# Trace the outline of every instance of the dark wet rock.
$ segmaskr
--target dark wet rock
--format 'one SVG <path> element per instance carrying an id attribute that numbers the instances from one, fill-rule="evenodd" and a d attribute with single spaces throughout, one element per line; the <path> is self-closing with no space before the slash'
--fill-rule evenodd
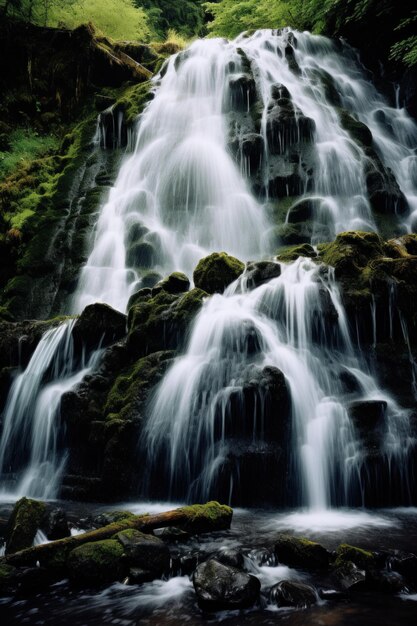
<path id="1" fill-rule="evenodd" d="M 329 553 L 324 547 L 317 543 L 303 538 L 282 534 L 277 537 L 275 545 L 275 552 L 280 563 L 288 565 L 291 567 L 300 567 L 304 569 L 324 569 L 328 567 L 329 563 Z"/>
<path id="2" fill-rule="evenodd" d="M 42 523 L 46 511 L 46 507 L 44 503 L 24 497 L 17 501 L 15 505 L 8 523 L 6 534 L 6 554 L 10 554 L 32 546 L 36 534 Z"/>
<path id="3" fill-rule="evenodd" d="M 334 576 L 341 586 L 343 590 L 351 592 L 356 591 L 366 591 L 367 589 L 365 570 L 358 568 L 353 562 L 347 561 L 338 567 L 334 572 Z"/>
<path id="4" fill-rule="evenodd" d="M 225 565 L 214 559 L 211 559 L 198 566 L 193 576 L 193 582 L 197 597 L 198 603 L 201 609 L 207 611 L 214 611 L 249 608 L 258 600 L 261 586 L 260 582 L 256 577 L 249 575 L 238 569 Z"/>
<path id="5" fill-rule="evenodd" d="M 376 430 L 382 430 L 385 425 L 387 406 L 387 401 L 374 401 L 359 401 L 351 402 L 348 406 L 348 413 L 355 427 L 360 434 L 365 437 Z"/>
<path id="6" fill-rule="evenodd" d="M 180 528 L 176 527 L 168 527 L 161 530 L 157 535 L 157 536 L 165 541 L 174 542 L 182 542 L 186 541 L 190 538 L 190 534 L 186 532 Z"/>
<path id="7" fill-rule="evenodd" d="M 68 557 L 67 562 L 69 576 L 71 581 L 78 586 L 95 586 L 104 584 L 119 580 L 127 573 L 127 568 L 126 564 L 123 560 L 124 553 L 122 544 L 118 541 L 114 539 L 86 543 L 78 547 L 71 551 Z"/>
<path id="8" fill-rule="evenodd" d="M 193 278 L 196 287 L 201 289 L 210 294 L 217 293 L 223 293 L 226 287 L 236 280 L 244 272 L 245 265 L 240 261 L 234 257 L 229 255 L 224 252 L 214 253 L 200 260 L 194 271 Z"/>
<path id="9" fill-rule="evenodd" d="M 335 561 L 334 565 L 338 567 L 346 563 L 354 563 L 359 569 L 368 570 L 374 568 L 377 562 L 376 558 L 373 552 L 362 549 L 348 544 L 340 544 L 335 553 Z"/>
<path id="10" fill-rule="evenodd" d="M 41 567 L 28 567 L 16 569 L 13 579 L 13 586 L 17 589 L 19 593 L 26 594 L 31 594 L 46 590 L 49 585 L 54 581 L 54 573 L 47 567 L 39 566 Z"/>
<path id="11" fill-rule="evenodd" d="M 279 277 L 281 273 L 281 268 L 279 264 L 271 261 L 259 261 L 261 262 L 250 263 L 247 265 L 245 275 L 247 285 L 250 289 L 254 289 L 259 286 L 266 283 L 275 278 Z"/>
<path id="12" fill-rule="evenodd" d="M 244 559 L 243 554 L 239 551 L 235 549 L 229 548 L 223 548 L 214 556 L 215 560 L 223 564 L 239 569 L 244 569 Z"/>
<path id="13" fill-rule="evenodd" d="M 356 119 L 344 109 L 339 109 L 339 117 L 341 125 L 351 136 L 355 141 L 361 145 L 368 146 L 372 146 L 373 139 L 372 134 L 370 130 L 365 124 L 361 122 Z"/>
<path id="14" fill-rule="evenodd" d="M 180 272 L 174 272 L 166 278 L 159 282 L 157 286 L 168 293 L 175 294 L 183 293 L 188 291 L 190 286 L 190 282 L 187 276 Z"/>
<path id="15" fill-rule="evenodd" d="M 310 220 L 314 217 L 314 210 L 316 205 L 318 201 L 310 199 L 301 200 L 292 206 L 288 211 L 287 220 L 289 224 L 303 222 Z"/>
<path id="16" fill-rule="evenodd" d="M 181 575 L 191 575 L 195 570 L 200 562 L 204 561 L 207 557 L 202 556 L 199 552 L 192 552 L 181 556 L 179 560 L 179 567 Z"/>
<path id="17" fill-rule="evenodd" d="M 301 142 L 311 142 L 315 131 L 315 124 L 314 120 L 305 116 L 299 110 L 295 108 L 291 100 L 287 98 L 280 98 L 268 111 L 266 126 L 266 135 L 270 152 L 273 154 L 281 155 L 287 153 L 290 147 Z"/>
<path id="18" fill-rule="evenodd" d="M 38 321 L 34 320 L 18 322 L 0 321 L 0 369 L 21 366 L 25 367 L 28 363 L 41 339 L 47 330 L 51 329 L 57 326 L 62 322 L 62 318 L 56 318 L 48 321 Z"/>
<path id="19" fill-rule="evenodd" d="M 155 577 L 152 572 L 148 569 L 144 569 L 139 567 L 130 567 L 128 575 L 129 580 L 129 584 L 142 584 L 146 582 L 151 582 Z"/>
<path id="20" fill-rule="evenodd" d="M 164 573 L 168 571 L 170 562 L 170 553 L 168 548 L 162 540 L 152 535 L 146 534 L 134 529 L 129 529 L 118 533 L 115 537 L 120 542 L 129 565 L 150 572 L 154 578 L 161 577 Z"/>
<path id="21" fill-rule="evenodd" d="M 312 586 L 297 582 L 289 581 L 284 580 L 273 586 L 270 591 L 270 600 L 279 607 L 291 607 L 302 608 L 310 606 L 317 602 L 317 598 L 315 590 Z"/>
<path id="22" fill-rule="evenodd" d="M 417 583 L 417 557 L 415 554 L 397 551 L 388 558 L 388 563 L 390 568 L 395 572 L 397 572 L 403 576 L 409 581 L 415 584 Z"/>
<path id="23" fill-rule="evenodd" d="M 407 201 L 398 184 L 391 170 L 383 165 L 377 154 L 373 150 L 368 148 L 367 153 L 369 157 L 365 169 L 365 179 L 370 203 L 375 212 L 382 214 L 387 214 L 400 215 L 406 212 L 408 205 Z"/>
<path id="24" fill-rule="evenodd" d="M 181 344 L 186 334 L 189 325 L 201 307 L 207 293 L 201 289 L 195 288 L 183 294 L 171 294 L 157 288 L 156 293 L 152 292 L 144 297 L 139 298 L 129 311 L 128 322 L 129 332 L 127 344 L 127 348 L 132 355 L 139 356 L 162 350 L 177 349 Z"/>
<path id="25" fill-rule="evenodd" d="M 156 261 L 157 255 L 155 248 L 151 243 L 147 242 L 141 242 L 132 245 L 127 251 L 126 262 L 128 266 L 136 268 L 150 268 L 155 265 Z"/>
<path id="26" fill-rule="evenodd" d="M 79 352 L 84 347 L 90 350 L 105 346 L 117 341 L 126 335 L 126 327 L 127 319 L 125 315 L 105 304 L 98 303 L 87 306 L 76 322 L 72 331 L 75 347 Z"/>
<path id="27" fill-rule="evenodd" d="M 67 517 L 65 511 L 61 508 L 55 508 L 48 514 L 45 526 L 44 527 L 45 532 L 49 540 L 55 540 L 60 539 L 71 536 L 71 532 L 68 523 Z"/>
<path id="28" fill-rule="evenodd" d="M 395 594 L 401 592 L 405 587 L 405 583 L 403 578 L 399 573 L 386 570 L 378 570 L 372 569 L 366 573 L 366 583 L 369 590 L 382 593 L 390 593 Z"/>
<path id="29" fill-rule="evenodd" d="M 250 74 L 242 73 L 243 74 L 233 75 L 229 78 L 229 88 L 231 104 L 232 109 L 240 111 L 246 111 L 255 103 L 257 96 L 255 79 Z"/>

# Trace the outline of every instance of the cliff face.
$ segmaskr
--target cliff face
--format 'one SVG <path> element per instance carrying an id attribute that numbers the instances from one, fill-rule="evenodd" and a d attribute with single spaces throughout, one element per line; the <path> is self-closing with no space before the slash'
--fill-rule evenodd
<path id="1" fill-rule="evenodd" d="M 162 58 L 149 47 L 136 44 L 114 44 L 97 34 L 91 25 L 80 27 L 73 31 L 39 27 L 29 24 L 5 21 L 0 27 L 0 88 L 3 95 L 0 107 L 0 150 L 3 163 L 13 163 L 0 174 L 0 279 L 2 314 L 5 319 L 44 318 L 59 312 L 62 304 L 73 289 L 79 267 L 85 260 L 87 235 L 91 232 L 93 215 L 113 179 L 119 156 L 117 150 L 99 154 L 95 149 L 94 137 L 98 112 L 113 106 L 120 100 L 119 110 L 126 113 L 128 125 L 144 104 L 152 71 Z"/>

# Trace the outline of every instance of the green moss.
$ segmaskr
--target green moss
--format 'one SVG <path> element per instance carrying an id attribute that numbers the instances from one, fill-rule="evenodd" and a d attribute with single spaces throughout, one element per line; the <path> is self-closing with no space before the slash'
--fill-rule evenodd
<path id="1" fill-rule="evenodd" d="M 181 529 L 187 532 L 193 533 L 204 532 L 209 532 L 212 530 L 220 530 L 230 528 L 234 511 L 228 505 L 222 505 L 215 501 L 212 501 L 205 504 L 197 504 L 184 507 L 178 510 L 187 515 L 187 522 L 181 525 Z"/>
<path id="2" fill-rule="evenodd" d="M 295 246 L 289 247 L 280 252 L 277 256 L 277 260 L 284 262 L 291 262 L 302 256 L 310 258 L 314 258 L 318 256 L 314 249 L 310 244 L 302 244 Z"/>
<path id="3" fill-rule="evenodd" d="M 200 260 L 194 272 L 193 276 L 196 287 L 201 289 L 210 294 L 223 292 L 225 288 L 233 282 L 243 273 L 245 266 L 240 260 L 223 252 L 218 253 L 214 253 Z"/>
<path id="4" fill-rule="evenodd" d="M 282 534 L 284 535 L 278 535 L 275 546 L 275 552 L 280 563 L 283 563 L 292 567 L 300 567 L 308 569 L 327 568 L 329 563 L 329 555 L 326 549 L 316 542 L 303 538 Z"/>
<path id="5" fill-rule="evenodd" d="M 107 397 L 104 410 L 107 421 L 114 423 L 134 417 L 139 417 L 143 406 L 146 401 L 149 390 L 157 382 L 169 363 L 171 357 L 173 356 L 173 352 L 159 352 L 140 359 L 135 363 L 124 371 L 116 380 Z"/>
<path id="6" fill-rule="evenodd" d="M 0 593 L 7 592 L 13 585 L 16 570 L 15 568 L 4 563 L 0 563 Z"/>
<path id="7" fill-rule="evenodd" d="M 347 544 L 341 544 L 337 549 L 334 564 L 336 568 L 344 565 L 348 562 L 353 562 L 358 567 L 362 569 L 368 569 L 374 565 L 375 565 L 375 556 L 372 552 L 363 550 L 363 549 Z"/>
<path id="8" fill-rule="evenodd" d="M 99 541 L 84 544 L 71 551 L 68 557 L 67 564 L 70 577 L 76 584 L 95 585 L 99 585 L 120 579 L 125 574 L 125 566 L 123 562 L 123 547 L 117 540 L 111 539 Z"/>
<path id="9" fill-rule="evenodd" d="M 122 94 L 116 101 L 116 107 L 121 107 L 124 112 L 125 120 L 128 125 L 132 125 L 136 120 L 139 114 L 141 114 L 145 106 L 152 98 L 152 81 L 145 81 L 147 82 L 132 85 L 127 87 Z"/>
<path id="10" fill-rule="evenodd" d="M 6 554 L 17 552 L 31 546 L 37 531 L 46 512 L 46 507 L 44 503 L 23 497 L 16 503 L 9 521 L 6 537 Z"/>
<path id="11" fill-rule="evenodd" d="M 349 263 L 353 272 L 358 272 L 366 266 L 370 260 L 383 255 L 383 242 L 381 238 L 378 234 L 372 232 L 350 231 L 338 234 L 334 242 L 327 244 L 319 244 L 318 248 L 321 260 L 327 264 L 337 268 L 343 264 Z"/>

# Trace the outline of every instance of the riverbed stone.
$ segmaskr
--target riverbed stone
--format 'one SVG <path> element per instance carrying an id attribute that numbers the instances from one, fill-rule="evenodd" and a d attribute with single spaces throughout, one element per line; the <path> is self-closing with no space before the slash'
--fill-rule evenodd
<path id="1" fill-rule="evenodd" d="M 314 587 L 303 583 L 292 581 L 284 580 L 273 586 L 270 591 L 270 600 L 279 607 L 287 607 L 304 608 L 312 605 L 317 602 L 317 596 Z"/>
<path id="2" fill-rule="evenodd" d="M 10 554 L 32 546 L 36 534 L 41 524 L 46 511 L 45 503 L 23 497 L 15 505 L 8 523 L 8 527 L 6 533 L 6 554 Z"/>
<path id="3" fill-rule="evenodd" d="M 76 548 L 70 552 L 67 562 L 69 576 L 71 581 L 77 585 L 84 586 L 95 586 L 109 583 L 121 579 L 127 572 L 127 566 L 123 559 L 124 551 L 122 544 L 114 538 L 100 541 L 86 543 Z"/>
<path id="4" fill-rule="evenodd" d="M 71 532 L 68 523 L 67 517 L 65 511 L 61 508 L 55 508 L 48 514 L 45 526 L 45 531 L 47 536 L 50 541 L 60 539 L 71 536 Z"/>
<path id="5" fill-rule="evenodd" d="M 86 307 L 76 322 L 73 329 L 72 333 L 76 349 L 80 350 L 84 347 L 90 350 L 105 346 L 117 341 L 126 335 L 126 331 L 127 319 L 125 315 L 109 306 L 101 303 L 96 303 Z"/>
<path id="6" fill-rule="evenodd" d="M 284 534 L 280 534 L 276 539 L 275 544 L 275 552 L 279 562 L 294 567 L 300 567 L 306 569 L 326 569 L 329 565 L 329 552 L 322 546 L 318 543 L 307 539 Z"/>
<path id="7" fill-rule="evenodd" d="M 260 581 L 254 576 L 248 574 L 236 568 L 221 563 L 215 559 L 211 559 L 199 565 L 195 571 L 193 577 L 193 582 L 197 597 L 198 603 L 201 609 L 207 611 L 214 611 L 249 608 L 258 600 L 261 586 Z"/>
<path id="8" fill-rule="evenodd" d="M 138 568 L 151 574 L 153 578 L 159 577 L 169 569 L 170 557 L 170 553 L 168 548 L 162 540 L 152 535 L 143 533 L 135 529 L 128 529 L 118 533 L 115 536 L 122 546 L 128 562 L 133 568 Z"/>

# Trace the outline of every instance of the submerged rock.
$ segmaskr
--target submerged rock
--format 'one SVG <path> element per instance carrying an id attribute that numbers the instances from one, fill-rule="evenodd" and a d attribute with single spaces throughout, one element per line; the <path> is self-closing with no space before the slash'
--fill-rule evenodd
<path id="1" fill-rule="evenodd" d="M 214 611 L 249 608 L 258 600 L 261 586 L 260 582 L 257 578 L 238 569 L 222 563 L 214 559 L 211 559 L 198 566 L 193 575 L 193 582 L 200 608 L 207 611 Z"/>
<path id="2" fill-rule="evenodd" d="M 289 581 L 284 580 L 273 586 L 270 591 L 270 600 L 275 603 L 279 607 L 291 607 L 302 608 L 310 606 L 317 602 L 317 596 L 315 590 L 312 586 L 297 582 Z"/>
<path id="3" fill-rule="evenodd" d="M 44 503 L 23 497 L 15 505 L 8 523 L 8 527 L 6 533 L 6 554 L 10 554 L 32 546 L 36 534 L 41 524 L 46 511 L 46 507 Z"/>
<path id="4" fill-rule="evenodd" d="M 327 568 L 329 564 L 329 554 L 327 550 L 318 543 L 302 538 L 282 534 L 277 537 L 275 545 L 275 552 L 279 562 L 294 567 L 299 567 L 307 569 L 320 569 Z"/>
<path id="5" fill-rule="evenodd" d="M 234 257 L 229 255 L 224 252 L 214 253 L 200 260 L 194 272 L 193 276 L 195 285 L 199 288 L 210 294 L 217 293 L 223 293 L 226 287 L 236 280 L 244 271 L 246 265 Z"/>

